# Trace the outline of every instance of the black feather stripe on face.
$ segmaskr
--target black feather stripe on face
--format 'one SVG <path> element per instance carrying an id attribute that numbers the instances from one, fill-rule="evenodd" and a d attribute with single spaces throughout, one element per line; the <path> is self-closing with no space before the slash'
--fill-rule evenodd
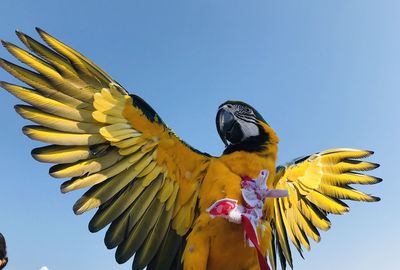
<path id="1" fill-rule="evenodd" d="M 224 105 L 237 106 L 235 105 L 242 107 L 248 108 L 252 110 L 254 112 L 255 118 L 263 122 L 268 125 L 268 124 L 264 119 L 260 113 L 253 107 L 250 105 L 244 102 L 240 101 L 236 101 L 228 100 L 219 106 L 219 108 L 223 107 Z"/>

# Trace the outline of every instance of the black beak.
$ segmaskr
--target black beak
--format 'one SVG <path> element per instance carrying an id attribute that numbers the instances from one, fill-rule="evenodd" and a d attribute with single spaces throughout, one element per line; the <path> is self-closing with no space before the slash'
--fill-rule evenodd
<path id="1" fill-rule="evenodd" d="M 229 111 L 223 107 L 218 110 L 218 112 L 216 118 L 216 123 L 218 132 L 221 138 L 225 145 L 225 146 L 229 146 L 227 139 L 227 134 L 232 128 L 235 123 L 235 119 L 233 114 Z"/>

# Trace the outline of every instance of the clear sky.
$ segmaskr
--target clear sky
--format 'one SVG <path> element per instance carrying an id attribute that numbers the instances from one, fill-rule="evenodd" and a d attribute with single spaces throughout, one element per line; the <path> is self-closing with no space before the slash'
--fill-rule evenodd
<path id="1" fill-rule="evenodd" d="M 400 143 L 400 93 L 400 2 L 396 0 L 275 1 L 263 0 L 177 0 L 162 1 L 148 0 L 113 1 L 95 0 L 88 1 L 0 0 L 0 38 L 19 44 L 13 30 L 18 29 L 36 37 L 34 27 L 39 26 L 84 54 L 106 70 L 129 91 L 139 95 L 149 102 L 172 129 L 192 146 L 218 156 L 224 149 L 215 129 L 215 116 L 218 105 L 228 99 L 242 100 L 253 105 L 277 132 L 281 139 L 279 161 L 283 163 L 299 156 L 334 147 L 349 147 L 375 150 L 376 154 L 370 160 L 382 164 L 373 174 L 384 178 L 384 183 L 362 189 L 383 198 L 380 203 L 349 203 L 353 210 L 345 216 L 331 217 L 333 225 L 329 233 L 322 233 L 322 243 L 312 245 L 312 251 L 305 254 L 305 260 L 295 255 L 295 270 L 342 269 L 394 269 L 400 250 L 398 196 L 400 180 L 398 176 Z M 49 165 L 37 163 L 30 156 L 30 149 L 42 145 L 21 135 L 21 126 L 28 124 L 14 112 L 13 107 L 18 101 L 4 91 L 0 91 L 1 148 L 0 163 L 0 230 L 8 240 L 10 262 L 8 270 L 37 269 L 45 265 L 51 270 L 90 269 L 131 269 L 131 264 L 117 265 L 114 260 L 114 251 L 107 250 L 103 244 L 104 230 L 94 235 L 88 232 L 87 225 L 92 213 L 76 217 L 72 212 L 72 204 L 80 196 L 80 192 L 63 195 L 59 192 L 60 181 L 47 175 Z M 7 74 L 0 69 L 0 80 L 17 82 Z M 11 58 L 3 48 L 0 57 Z"/>

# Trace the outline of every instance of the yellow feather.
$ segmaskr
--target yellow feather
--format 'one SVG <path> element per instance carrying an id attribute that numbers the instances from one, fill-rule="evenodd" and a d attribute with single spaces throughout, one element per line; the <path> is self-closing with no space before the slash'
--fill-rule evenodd
<path id="1" fill-rule="evenodd" d="M 117 117 L 105 114 L 99 111 L 94 111 L 92 114 L 93 118 L 97 121 L 103 123 L 111 124 L 122 123 L 127 123 L 127 121 L 126 119 L 121 117 Z"/>
<path id="2" fill-rule="evenodd" d="M 135 163 L 142 159 L 145 155 L 148 156 L 149 156 L 151 155 L 146 155 L 147 154 L 140 151 L 139 151 L 137 152 L 136 152 L 132 154 L 128 157 L 131 163 Z"/>
<path id="3" fill-rule="evenodd" d="M 123 102 L 125 105 L 125 97 L 129 97 L 129 95 L 124 91 L 120 85 L 119 85 L 114 81 L 113 81 L 109 83 L 108 88 L 106 88 L 110 93 L 113 99 L 118 100 L 118 102 Z"/>
<path id="4" fill-rule="evenodd" d="M 279 204 L 280 211 L 282 214 L 282 220 L 287 233 L 290 239 L 297 249 L 297 250 L 301 250 L 301 249 L 297 240 L 292 230 L 292 226 L 291 225 L 286 217 L 286 215 L 282 213 L 286 213 L 282 205 L 284 204 Z"/>
<path id="5" fill-rule="evenodd" d="M 155 167 L 154 170 L 153 170 L 148 174 L 144 177 L 143 185 L 146 186 L 150 184 L 162 171 L 163 169 L 160 167 Z"/>
<path id="6" fill-rule="evenodd" d="M 198 200 L 198 196 L 199 190 L 197 190 L 195 194 L 194 193 L 190 201 L 187 205 L 187 206 L 189 209 L 189 214 L 186 219 L 186 222 L 183 224 L 186 229 L 185 235 L 190 228 L 195 216 L 195 211 Z"/>
<path id="7" fill-rule="evenodd" d="M 69 82 L 62 77 L 55 69 L 45 62 L 39 58 L 25 51 L 10 43 L 3 42 L 3 44 L 8 50 L 11 54 L 24 63 L 30 66 L 36 70 L 42 75 L 46 76 L 53 86 L 52 88 L 56 88 L 61 91 L 68 95 L 80 100 L 85 101 L 91 101 L 94 93 L 93 91 L 87 91 L 91 88 L 84 88 L 85 84 L 79 79 L 75 78 L 73 82 Z"/>
<path id="8" fill-rule="evenodd" d="M 158 162 L 154 160 L 137 176 L 139 177 L 143 177 L 150 173 L 158 164 Z"/>
<path id="9" fill-rule="evenodd" d="M 306 218 L 310 220 L 313 225 L 322 230 L 327 231 L 330 227 L 330 222 L 327 220 L 322 218 L 315 213 L 304 201 L 304 199 L 300 199 L 302 200 L 299 200 L 298 208 L 303 214 Z"/>
<path id="10" fill-rule="evenodd" d="M 18 98 L 46 112 L 62 117 L 73 120 L 87 122 L 94 122 L 90 112 L 85 110 L 79 110 L 75 108 L 66 105 L 62 103 L 45 97 L 31 90 L 19 86 L 6 83 L 1 83 L 1 86 Z"/>
<path id="11" fill-rule="evenodd" d="M 67 57 L 73 63 L 76 68 L 86 76 L 92 79 L 94 74 L 100 85 L 106 87 L 112 80 L 107 74 L 85 57 L 71 48 L 59 41 L 42 30 L 37 27 L 37 30 L 42 39 L 47 43 L 54 49 L 61 54 Z"/>
<path id="12" fill-rule="evenodd" d="M 172 193 L 174 189 L 174 185 L 172 181 L 170 181 L 166 180 L 160 191 L 160 192 L 157 196 L 161 203 L 164 203 L 169 197 Z"/>
<path id="13" fill-rule="evenodd" d="M 179 184 L 175 183 L 174 184 L 173 191 L 171 195 L 168 199 L 166 203 L 166 210 L 169 211 L 171 210 L 173 213 L 172 209 L 175 204 L 177 196 L 179 189 Z"/>
<path id="14" fill-rule="evenodd" d="M 383 181 L 379 178 L 374 177 L 368 175 L 360 174 L 353 172 L 348 172 L 350 173 L 336 174 L 324 174 L 322 177 L 322 182 L 327 184 L 334 185 L 359 184 L 373 184 Z"/>
<path id="15" fill-rule="evenodd" d="M 113 248 L 120 244 L 124 240 L 126 231 L 131 231 L 134 226 L 137 222 L 143 215 L 152 201 L 154 197 L 158 191 L 161 184 L 161 177 L 159 180 L 154 182 L 141 194 L 140 198 L 130 205 L 128 209 L 116 220 L 112 224 L 109 228 L 106 234 L 105 241 L 108 248 Z M 105 225 L 109 221 L 100 221 L 100 219 L 104 219 L 104 213 L 101 213 L 101 215 L 95 217 L 99 219 L 100 224 L 95 224 L 99 227 L 95 228 L 90 227 L 91 231 L 96 231 L 92 229 L 98 229 Z M 110 210 L 111 216 L 109 220 L 113 220 L 113 216 L 118 216 L 121 208 L 113 207 L 116 205 L 112 205 L 114 212 Z M 108 211 L 108 208 L 105 210 Z"/>
<path id="16" fill-rule="evenodd" d="M 32 151 L 32 156 L 37 160 L 41 162 L 52 163 L 72 163 L 81 160 L 89 158 L 92 154 L 88 146 L 73 146 L 75 147 L 68 146 L 64 146 L 53 145 L 44 147 L 40 148 L 37 148 Z"/>
<path id="17" fill-rule="evenodd" d="M 129 221 L 128 231 L 130 231 L 134 226 L 142 217 L 145 212 L 148 208 L 149 206 L 155 198 L 160 189 L 162 183 L 161 178 L 158 178 L 157 181 L 152 182 L 152 184 L 146 187 L 144 191 L 145 192 L 142 192 L 140 197 L 132 204 L 131 213 Z"/>
<path id="18" fill-rule="evenodd" d="M 5 70 L 18 79 L 35 88 L 39 92 L 43 95 L 51 98 L 65 104 L 70 105 L 74 107 L 82 106 L 86 103 L 72 97 L 68 96 L 61 92 L 53 89 L 53 87 L 45 78 L 40 75 L 11 63 L 0 58 L 0 67 L 3 67 Z M 6 86 L 12 84 L 1 82 L 1 86 L 7 90 Z"/>
<path id="19" fill-rule="evenodd" d="M 122 157 L 118 154 L 117 150 L 113 149 L 106 154 L 97 158 L 87 160 L 73 164 L 63 165 L 57 165 L 53 167 L 50 172 L 50 175 L 56 178 L 77 177 L 88 174 L 92 174 L 98 172 L 107 168 L 119 161 Z"/>
<path id="20" fill-rule="evenodd" d="M 133 188 L 128 188 L 128 190 L 116 200 L 110 208 L 116 208 L 114 207 L 122 208 L 118 204 L 123 204 L 125 208 L 129 206 L 141 193 L 145 189 L 141 184 L 144 179 L 135 179 L 137 172 L 131 167 L 125 171 L 115 176 L 112 180 L 108 181 L 94 189 L 89 191 L 75 203 L 74 208 L 74 212 L 77 214 L 81 214 L 93 208 L 98 207 L 103 203 L 110 199 L 127 185 L 134 180 Z M 124 209 L 121 209 L 121 213 L 122 213 Z M 106 213 L 110 210 L 106 210 L 105 212 Z M 107 214 L 103 215 L 107 217 Z"/>
<path id="21" fill-rule="evenodd" d="M 302 214 L 297 208 L 291 208 L 290 210 L 292 211 L 294 218 L 295 216 L 295 221 L 298 225 L 301 231 L 302 230 L 303 231 L 316 242 L 318 242 L 320 241 L 320 237 L 310 226 L 307 221 Z"/>
<path id="22" fill-rule="evenodd" d="M 199 183 L 197 182 L 190 182 L 192 183 L 188 183 L 183 187 L 185 187 L 184 192 L 179 192 L 177 200 L 177 203 L 180 205 L 186 205 L 192 198 L 193 194 L 194 194 L 198 191 L 199 185 Z M 174 215 L 175 217 L 175 214 Z"/>
<path id="23" fill-rule="evenodd" d="M 105 98 L 102 93 L 105 93 L 103 92 L 101 93 L 95 93 L 93 97 L 94 97 L 94 105 L 97 110 L 101 111 L 105 111 L 113 109 L 117 109 L 121 112 L 122 111 L 124 107 L 124 103 L 119 103 L 119 102 L 112 99 L 112 100 Z"/>
<path id="24" fill-rule="evenodd" d="M 104 133 L 102 134 L 108 141 L 113 142 L 118 142 L 126 139 L 129 138 L 133 137 L 133 134 L 135 134 L 131 131 L 124 131 L 123 134 L 117 135 L 119 136 L 112 134 L 107 134 L 107 132 L 103 130 L 100 130 L 100 133 Z"/>
<path id="25" fill-rule="evenodd" d="M 123 155 L 124 156 L 132 154 L 136 152 L 141 148 L 144 143 L 137 145 L 135 145 L 131 147 L 120 149 L 119 150 L 120 155 Z"/>
<path id="26" fill-rule="evenodd" d="M 173 227 L 176 231 L 178 235 L 185 235 L 190 228 L 192 222 L 194 217 L 194 213 L 193 212 L 197 202 L 197 191 L 196 193 L 192 195 L 192 196 L 189 202 L 182 207 L 180 209 L 177 213 L 173 220 L 172 225 L 172 229 Z"/>
<path id="27" fill-rule="evenodd" d="M 113 107 L 109 109 L 105 107 L 101 106 L 100 107 L 98 103 L 94 103 L 94 108 L 95 106 L 96 110 L 112 116 L 117 117 L 123 118 L 122 111 L 123 108 L 121 107 Z"/>
<path id="28" fill-rule="evenodd" d="M 287 220 L 290 220 L 289 224 L 294 235 L 307 250 L 310 250 L 310 246 L 308 240 L 305 235 L 303 235 L 302 231 L 299 226 L 299 225 L 296 221 L 296 215 L 295 217 L 294 212 L 291 208 L 291 210 L 287 210 L 286 214 Z"/>
<path id="29" fill-rule="evenodd" d="M 275 219 L 276 231 L 278 235 L 278 239 L 283 253 L 285 257 L 288 261 L 291 266 L 292 263 L 291 258 L 291 254 L 289 248 L 285 232 L 286 230 L 284 226 L 281 214 L 282 214 L 279 209 L 279 204 L 277 200 L 275 204 L 274 202 L 274 210 L 276 217 Z"/>
<path id="30" fill-rule="evenodd" d="M 130 129 L 113 130 L 109 127 L 113 127 L 111 126 L 106 126 L 101 129 L 100 132 L 103 136 L 110 139 L 110 140 L 114 138 L 118 138 L 122 136 L 124 136 L 128 134 L 130 135 L 134 133 L 134 131 Z"/>
<path id="31" fill-rule="evenodd" d="M 323 162 L 332 164 L 344 159 L 356 158 L 364 158 L 369 156 L 374 152 L 364 150 L 360 150 L 347 148 L 338 148 L 336 149 L 332 149 L 320 152 L 320 153 L 316 155 Z"/>
<path id="32" fill-rule="evenodd" d="M 137 222 L 136 226 L 132 228 L 127 237 L 118 247 L 116 254 L 116 258 L 117 262 L 122 263 L 126 262 L 129 258 L 135 254 L 142 245 L 151 230 L 152 230 L 161 214 L 164 209 L 163 205 L 154 200 L 148 207 L 146 211 L 139 221 Z"/>
<path id="33" fill-rule="evenodd" d="M 182 207 L 177 213 L 173 219 L 172 224 L 172 228 L 176 231 L 178 235 L 184 235 L 186 232 L 186 228 L 182 225 L 186 223 L 185 219 L 186 221 L 187 216 L 190 216 L 189 209 L 186 207 Z"/>
<path id="34" fill-rule="evenodd" d="M 41 90 L 46 91 L 50 88 L 50 91 L 54 91 L 52 86 L 43 76 L 31 71 L 14 64 L 3 59 L 0 59 L 0 66 L 3 68 L 12 75 L 18 79 L 37 89 Z"/>
<path id="35" fill-rule="evenodd" d="M 137 175 L 143 171 L 150 163 L 152 160 L 153 162 L 153 158 L 151 154 L 146 154 L 140 161 L 135 164 L 134 168 L 137 174 L 135 175 Z"/>
<path id="36" fill-rule="evenodd" d="M 48 48 L 44 46 L 27 35 L 18 31 L 17 30 L 17 35 L 22 42 L 32 51 L 41 56 L 52 63 L 60 72 L 63 76 L 70 77 L 78 77 L 77 73 L 76 72 L 65 59 Z"/>
<path id="37" fill-rule="evenodd" d="M 313 191 L 307 195 L 307 199 L 309 199 L 309 200 L 320 208 L 328 212 L 336 214 L 342 214 L 349 211 L 349 208 L 345 206 L 338 203 L 332 199 L 316 191 Z"/>
<path id="38" fill-rule="evenodd" d="M 148 143 L 144 145 L 141 149 L 142 152 L 147 152 L 145 153 L 152 151 L 153 149 L 157 149 L 157 147 L 159 144 L 159 142 L 148 142 Z"/>
<path id="39" fill-rule="evenodd" d="M 120 173 L 130 167 L 132 163 L 128 157 L 116 163 L 116 164 L 111 167 L 92 175 L 85 177 L 73 179 L 70 181 L 65 182 L 62 186 L 61 191 L 64 193 L 74 190 L 94 185 L 102 182 Z"/>
<path id="40" fill-rule="evenodd" d="M 62 78 L 60 74 L 56 71 L 48 64 L 39 58 L 29 53 L 13 44 L 8 42 L 2 41 L 3 46 L 13 55 L 22 62 L 30 66 L 38 71 L 42 74 L 47 76 L 58 80 L 62 80 Z"/>
<path id="41" fill-rule="evenodd" d="M 52 144 L 63 145 L 91 145 L 98 144 L 102 143 L 106 141 L 101 135 L 97 134 L 80 134 L 68 133 L 57 131 L 47 128 L 39 126 L 25 126 L 23 129 L 24 134 L 28 136 L 29 138 L 33 139 Z"/>
<path id="42" fill-rule="evenodd" d="M 129 129 L 130 130 L 136 133 L 139 133 L 139 131 L 135 130 L 130 124 L 126 123 L 115 123 L 117 124 L 110 125 L 106 128 L 111 132 L 125 130 Z"/>
<path id="43" fill-rule="evenodd" d="M 346 162 L 341 162 L 329 168 L 329 171 L 341 173 L 345 172 L 354 171 L 362 171 L 371 170 L 376 168 L 380 165 L 368 162 L 355 161 L 353 162 L 348 161 Z"/>
<path id="44" fill-rule="evenodd" d="M 43 31 L 39 29 L 37 29 L 39 34 L 45 42 L 49 44 L 49 45 L 59 53 L 65 56 L 72 61 L 72 62 L 80 72 L 84 73 L 88 77 L 92 76 L 92 75 L 86 66 L 84 62 L 77 57 L 69 48 L 69 47 L 62 43 L 57 40 Z"/>
<path id="45" fill-rule="evenodd" d="M 167 232 L 171 218 L 172 212 L 164 210 L 158 220 L 156 225 L 139 251 L 135 254 L 135 264 L 138 269 L 144 269 L 148 265 L 148 261 L 152 258 L 157 255 L 159 248 L 162 244 L 164 238 Z M 152 269 L 157 269 L 156 267 Z"/>
<path id="46" fill-rule="evenodd" d="M 141 181 L 135 179 L 133 168 L 128 168 L 128 169 L 109 180 L 94 187 L 84 194 L 74 205 L 74 210 L 75 214 L 81 214 L 94 208 L 98 207 L 105 202 L 110 199 L 130 182 L 134 180 L 137 181 Z M 125 202 L 129 202 L 125 199 L 125 195 L 122 194 L 117 200 L 125 200 Z M 129 206 L 127 204 L 125 207 Z"/>
<path id="47" fill-rule="evenodd" d="M 99 124 L 80 122 L 75 121 L 43 112 L 30 106 L 18 105 L 15 108 L 17 112 L 24 118 L 32 121 L 38 124 L 40 124 L 46 127 L 61 131 L 75 133 L 98 133 L 100 128 L 103 127 Z"/>
<path id="48" fill-rule="evenodd" d="M 122 172 L 130 167 L 139 160 L 139 163 L 132 167 L 131 174 L 137 176 L 145 166 L 143 165 L 151 161 L 151 155 L 147 154 L 144 158 L 143 156 L 145 155 L 139 152 L 138 153 L 127 157 L 118 162 L 111 167 L 92 175 L 86 177 L 73 179 L 70 181 L 65 182 L 62 186 L 61 191 L 64 193 L 74 190 L 86 187 L 103 182 L 107 179 L 112 177 Z"/>
<path id="49" fill-rule="evenodd" d="M 319 188 L 319 189 L 322 193 L 332 197 L 344 199 L 347 199 L 359 201 L 366 201 L 370 202 L 378 200 L 377 199 L 368 195 L 357 190 L 343 187 L 333 186 L 329 185 L 321 184 Z"/>

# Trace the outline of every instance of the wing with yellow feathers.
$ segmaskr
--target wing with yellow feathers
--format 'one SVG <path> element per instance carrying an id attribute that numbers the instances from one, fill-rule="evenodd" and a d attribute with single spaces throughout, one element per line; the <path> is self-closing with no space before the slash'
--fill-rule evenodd
<path id="1" fill-rule="evenodd" d="M 318 243 L 320 239 L 319 229 L 325 231 L 329 229 L 331 224 L 327 217 L 328 213 L 341 214 L 348 212 L 349 208 L 341 199 L 370 202 L 379 200 L 379 198 L 363 193 L 351 187 L 352 184 L 374 184 L 380 182 L 380 178 L 359 173 L 356 171 L 365 171 L 377 168 L 378 164 L 359 160 L 369 156 L 373 153 L 369 151 L 342 148 L 329 150 L 299 159 L 285 166 L 278 167 L 275 179 L 276 188 L 288 190 L 289 197 L 276 199 L 274 205 L 274 218 L 273 222 L 275 234 L 275 246 L 281 262 L 282 269 L 286 269 L 286 260 L 292 268 L 292 259 L 288 239 L 292 242 L 302 256 L 302 247 L 310 249 L 309 237 Z M 274 253 L 271 257 L 275 257 Z"/>
<path id="2" fill-rule="evenodd" d="M 105 243 L 108 248 L 118 247 L 116 251 L 116 260 L 120 263 L 125 262 L 136 253 L 133 264 L 133 269 L 141 269 L 148 265 L 148 269 L 175 269 L 181 266 L 179 252 L 184 236 L 191 227 L 194 218 L 199 188 L 208 166 L 209 156 L 192 149 L 178 138 L 163 122 L 153 109 L 138 96 L 130 95 L 108 75 L 88 59 L 38 28 L 38 33 L 49 47 L 38 42 L 23 33 L 17 32 L 18 37 L 31 50 L 32 54 L 8 42 L 2 42 L 5 48 L 18 59 L 36 71 L 32 71 L 1 59 L 0 66 L 14 76 L 32 88 L 27 88 L 1 81 L 1 86 L 9 92 L 30 105 L 16 105 L 16 110 L 21 116 L 38 124 L 24 127 L 23 131 L 28 137 L 51 145 L 32 150 L 33 157 L 39 161 L 57 164 L 49 169 L 52 176 L 58 178 L 72 178 L 61 185 L 62 193 L 89 187 L 88 191 L 74 204 L 74 213 L 79 214 L 94 208 L 98 208 L 89 225 L 90 231 L 96 232 L 110 224 L 105 237 Z"/>

